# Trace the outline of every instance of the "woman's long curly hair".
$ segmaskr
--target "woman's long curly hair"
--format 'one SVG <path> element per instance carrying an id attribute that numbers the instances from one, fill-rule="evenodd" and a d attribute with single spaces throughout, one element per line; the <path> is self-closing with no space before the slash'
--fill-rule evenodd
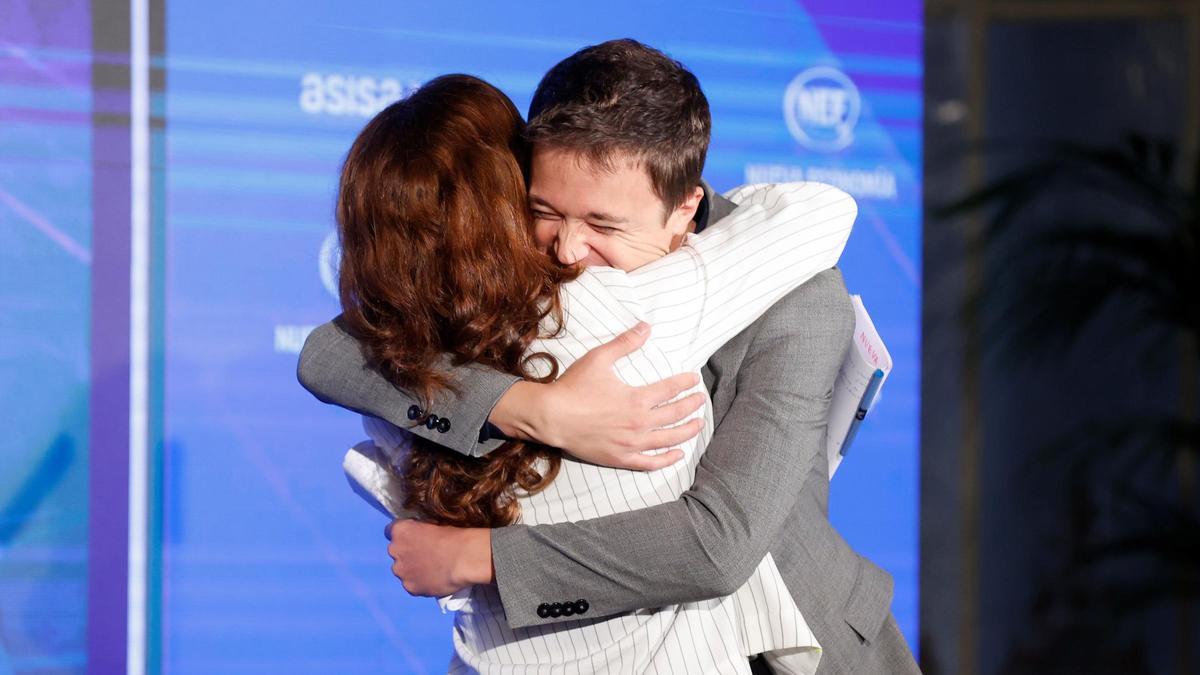
<path id="1" fill-rule="evenodd" d="M 472 76 L 448 75 L 431 80 L 412 95 L 387 107 L 368 123 L 351 147 L 342 171 L 336 211 L 342 250 L 339 285 L 345 328 L 363 344 L 368 361 L 395 384 L 414 394 L 427 411 L 438 394 L 455 387 L 442 359 L 457 365 L 473 363 L 527 378 L 527 352 L 546 316 L 561 327 L 558 286 L 576 275 L 537 249 L 532 239 L 523 168 L 527 159 L 522 119 L 511 101 L 498 89 Z M 406 507 L 439 524 L 492 527 L 514 523 L 519 515 L 517 489 L 533 493 L 547 486 L 559 469 L 558 452 L 538 445 L 510 442 L 482 458 L 465 457 L 414 436 L 414 444 L 401 473 L 406 490 Z"/>

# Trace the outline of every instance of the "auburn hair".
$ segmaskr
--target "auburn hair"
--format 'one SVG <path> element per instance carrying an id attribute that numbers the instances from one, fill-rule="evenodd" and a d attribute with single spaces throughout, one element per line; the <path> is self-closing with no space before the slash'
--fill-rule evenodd
<path id="1" fill-rule="evenodd" d="M 396 385 L 413 394 L 428 411 L 438 395 L 456 387 L 445 365 L 477 364 L 526 378 L 531 357 L 544 356 L 556 372 L 557 364 L 547 355 L 526 355 L 548 316 L 552 327 L 562 325 L 558 286 L 576 275 L 537 249 L 532 238 L 523 170 L 527 157 L 523 121 L 507 95 L 480 79 L 464 75 L 447 75 L 431 80 L 406 99 L 390 104 L 368 123 L 352 145 L 342 169 L 336 211 L 342 253 L 339 280 L 344 326 L 363 346 L 368 363 Z M 492 527 L 514 523 L 518 517 L 517 489 L 531 493 L 545 488 L 559 470 L 560 455 L 548 447 L 511 441 L 480 459 L 457 454 L 414 435 L 412 449 L 399 470 L 406 489 L 406 507 L 439 524 Z"/>

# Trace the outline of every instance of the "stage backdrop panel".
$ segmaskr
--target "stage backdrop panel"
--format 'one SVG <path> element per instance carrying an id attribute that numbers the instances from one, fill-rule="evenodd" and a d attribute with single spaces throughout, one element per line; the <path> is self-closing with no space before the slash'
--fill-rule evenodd
<path id="1" fill-rule="evenodd" d="M 856 548 L 896 576 L 895 613 L 914 646 L 916 631 L 918 349 L 921 73 L 918 0 L 725 3 L 698 8 L 694 3 L 612 1 L 599 10 L 560 3 L 383 3 L 361 0 L 287 5 L 259 0 L 173 0 L 167 3 L 165 232 L 166 236 L 161 622 L 156 625 L 165 671 L 181 673 L 442 672 L 450 649 L 450 621 L 431 600 L 409 598 L 390 573 L 380 517 L 350 493 L 339 466 L 345 448 L 364 437 L 355 415 L 317 403 L 295 381 L 296 356 L 308 331 L 337 314 L 334 274 L 337 253 L 332 212 L 339 166 L 355 134 L 373 113 L 438 74 L 466 71 L 498 85 L 524 110 L 544 70 L 584 45 L 628 35 L 662 49 L 695 70 L 713 106 L 714 134 L 706 177 L 720 190 L 748 181 L 820 180 L 841 185 L 858 197 L 862 213 L 842 265 L 850 291 L 862 294 L 895 358 L 895 372 L 832 487 L 833 521 Z"/>
<path id="2" fill-rule="evenodd" d="M 86 664 L 88 506 L 91 279 L 92 140 L 91 13 L 87 0 L 47 3 L 31 0 L 0 2 L 0 411 L 5 424 L 0 439 L 0 674 L 79 672 Z"/>

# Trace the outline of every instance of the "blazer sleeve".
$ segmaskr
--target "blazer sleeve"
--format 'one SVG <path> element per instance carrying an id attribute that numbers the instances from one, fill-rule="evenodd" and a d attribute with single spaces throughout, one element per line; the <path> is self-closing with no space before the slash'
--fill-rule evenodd
<path id="1" fill-rule="evenodd" d="M 719 223 L 689 238 L 686 246 L 628 274 L 638 294 L 643 315 L 655 328 L 655 339 L 686 370 L 698 370 L 717 349 L 756 320 L 781 298 L 820 272 L 834 267 L 847 243 L 858 211 L 854 199 L 842 190 L 826 184 L 811 182 L 744 186 L 730 193 L 739 205 Z"/>
<path id="2" fill-rule="evenodd" d="M 419 402 L 407 392 L 395 386 L 382 375 L 369 367 L 358 342 L 341 327 L 340 317 L 315 329 L 308 337 L 302 349 L 296 374 L 301 385 L 319 400 L 384 420 L 449 449 L 471 456 L 482 456 L 502 445 L 505 439 L 486 432 L 488 416 L 501 396 L 520 378 L 473 364 L 453 366 L 444 358 L 442 366 L 454 375 L 457 391 L 445 391 L 431 405 L 428 411 L 421 410 Z M 417 425 L 409 416 L 411 411 L 421 417 L 427 412 L 437 416 L 437 424 Z"/>
<path id="3" fill-rule="evenodd" d="M 854 321 L 853 310 L 838 270 L 827 270 L 784 298 L 750 329 L 755 332 L 736 378 L 737 394 L 717 429 L 698 467 L 694 484 L 675 502 L 586 521 L 536 526 L 514 526 L 492 530 L 492 548 L 496 579 L 508 621 L 515 628 L 570 619 L 538 617 L 539 603 L 586 600 L 592 617 L 728 595 L 745 583 L 793 512 L 802 485 L 817 458 L 822 458 L 833 383 L 850 344 Z"/>

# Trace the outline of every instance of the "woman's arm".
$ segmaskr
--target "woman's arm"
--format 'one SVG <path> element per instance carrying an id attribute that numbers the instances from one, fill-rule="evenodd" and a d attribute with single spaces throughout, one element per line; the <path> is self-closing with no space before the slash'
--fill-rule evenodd
<path id="1" fill-rule="evenodd" d="M 739 206 L 718 224 L 691 238 L 676 252 L 628 274 L 638 291 L 644 318 L 655 326 L 656 340 L 688 369 L 698 369 L 719 347 L 758 318 L 779 299 L 820 272 L 836 264 L 848 240 L 858 210 L 852 196 L 832 186 L 813 182 L 772 185 L 751 185 L 738 188 L 728 195 Z"/>

